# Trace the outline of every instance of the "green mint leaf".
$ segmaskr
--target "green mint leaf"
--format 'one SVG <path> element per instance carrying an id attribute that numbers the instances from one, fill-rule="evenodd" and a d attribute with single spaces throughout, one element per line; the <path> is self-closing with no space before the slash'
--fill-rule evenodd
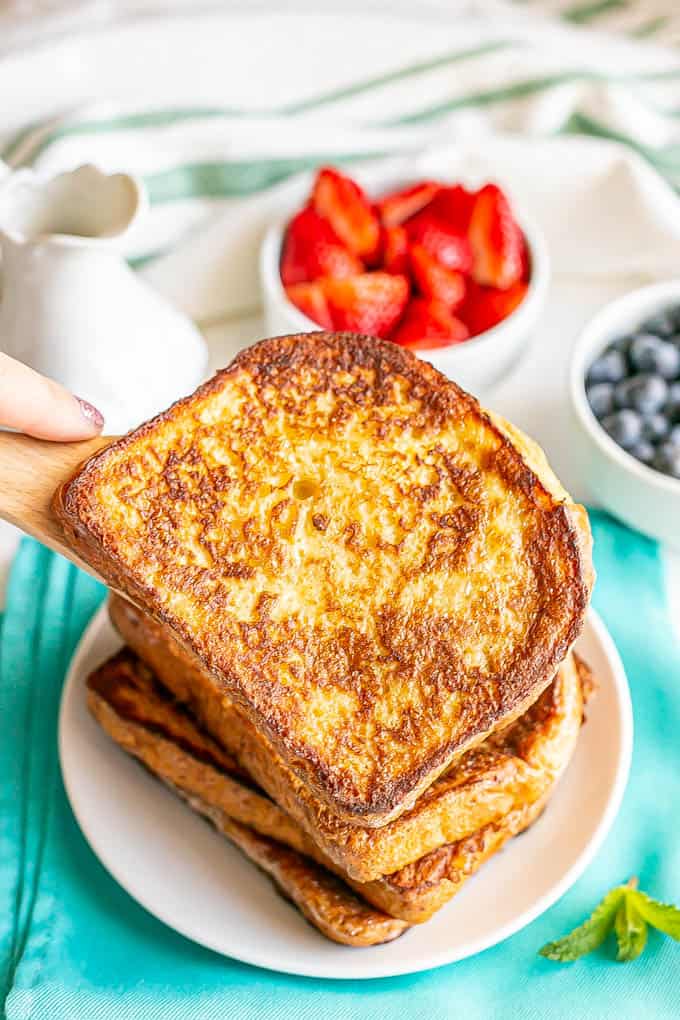
<path id="1" fill-rule="evenodd" d="M 632 895 L 636 909 L 645 921 L 653 927 L 676 940 L 680 940 L 680 909 L 670 904 L 659 902 L 641 891 L 634 891 Z"/>
<path id="2" fill-rule="evenodd" d="M 615 928 L 618 945 L 617 959 L 622 962 L 628 962 L 637 959 L 645 948 L 647 937 L 647 923 L 638 910 L 635 903 L 635 890 L 629 889 L 624 894 L 616 915 Z"/>
<path id="3" fill-rule="evenodd" d="M 626 893 L 626 887 L 620 886 L 608 892 L 586 921 L 567 935 L 556 941 L 548 943 L 539 950 L 540 955 L 557 962 L 572 962 L 598 948 L 604 941 L 614 926 L 617 913 Z"/>

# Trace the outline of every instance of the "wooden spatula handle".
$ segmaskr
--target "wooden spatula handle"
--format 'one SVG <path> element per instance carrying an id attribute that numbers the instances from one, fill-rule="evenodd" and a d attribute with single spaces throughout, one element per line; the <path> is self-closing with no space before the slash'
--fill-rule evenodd
<path id="1" fill-rule="evenodd" d="M 0 518 L 13 524 L 95 576 L 96 572 L 91 569 L 65 544 L 61 529 L 51 513 L 50 505 L 53 495 L 59 484 L 69 478 L 80 464 L 99 449 L 113 441 L 113 437 L 100 437 L 76 443 L 57 443 L 40 440 L 10 432 L 0 432 Z"/>

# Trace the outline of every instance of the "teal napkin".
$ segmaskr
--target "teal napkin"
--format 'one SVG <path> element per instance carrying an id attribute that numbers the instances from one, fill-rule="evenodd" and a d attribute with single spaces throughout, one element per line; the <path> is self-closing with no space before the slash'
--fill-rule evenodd
<path id="1" fill-rule="evenodd" d="M 596 860 L 572 890 L 541 918 L 506 942 L 470 960 L 411 977 L 360 982 L 334 982 L 299 978 L 267 972 L 220 957 L 187 941 L 144 912 L 103 870 L 79 833 L 61 786 L 56 749 L 56 722 L 61 685 L 68 660 L 85 625 L 105 595 L 100 585 L 30 540 L 23 541 L 13 567 L 0 641 L 0 963 L 3 968 L 3 999 L 8 1020 L 220 1020 L 224 1018 L 283 1020 L 451 1018 L 528 1020 L 633 1017 L 677 1018 L 680 1014 L 680 946 L 652 932 L 646 954 L 634 964 L 620 965 L 605 950 L 574 965 L 556 965 L 535 955 L 540 945 L 576 925 L 608 888 L 636 873 L 643 888 L 658 897 L 680 900 L 680 658 L 664 604 L 662 567 L 656 545 L 597 513 L 592 516 L 598 574 L 595 603 L 612 632 L 624 660 L 632 689 L 636 729 L 632 774 L 620 816 Z"/>

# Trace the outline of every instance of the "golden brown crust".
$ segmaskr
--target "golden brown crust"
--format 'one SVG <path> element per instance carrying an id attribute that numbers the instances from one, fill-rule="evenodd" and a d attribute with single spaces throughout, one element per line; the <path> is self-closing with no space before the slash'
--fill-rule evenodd
<path id="1" fill-rule="evenodd" d="M 201 814 L 210 819 L 226 836 L 246 825 L 246 841 L 265 837 L 267 857 L 290 872 L 292 859 L 281 848 L 295 851 L 297 873 L 305 891 L 300 904 L 304 914 L 330 937 L 347 933 L 347 927 L 336 919 L 327 932 L 322 914 L 339 910 L 350 919 L 354 936 L 357 923 L 363 932 L 366 921 L 352 898 L 349 909 L 345 883 L 329 882 L 328 870 L 349 883 L 365 904 L 410 924 L 420 924 L 451 899 L 482 864 L 534 818 L 543 802 L 522 805 L 503 818 L 454 843 L 446 845 L 395 873 L 366 883 L 350 880 L 317 849 L 295 822 L 263 796 L 196 755 L 195 742 L 184 748 L 176 735 L 185 729 L 181 717 L 171 726 L 172 736 L 164 735 L 158 719 L 163 699 L 137 670 L 140 661 L 124 650 L 97 670 L 89 680 L 88 704 L 95 718 L 121 748 L 132 755 Z M 165 705 L 164 717 L 177 709 Z M 134 714 L 128 718 L 124 713 L 134 704 Z M 375 917 L 368 935 L 374 938 Z M 141 719 L 149 715 L 148 727 Z M 128 698 L 131 686 L 136 696 Z M 322 867 L 314 869 L 311 860 Z M 371 945 L 368 941 L 352 945 Z"/>
<path id="2" fill-rule="evenodd" d="M 137 722 L 150 732 L 162 735 L 203 763 L 227 773 L 248 779 L 248 774 L 222 744 L 210 737 L 206 730 L 199 727 L 186 709 L 184 700 L 169 696 L 170 690 L 162 686 L 148 664 L 129 650 L 124 649 L 101 666 L 96 672 L 96 687 L 91 687 L 88 696 L 95 690 L 104 703 L 114 707 L 118 715 L 131 722 Z"/>
<path id="3" fill-rule="evenodd" d="M 238 761 L 243 769 L 297 822 L 334 863 L 355 880 L 365 882 L 389 874 L 438 847 L 460 839 L 508 813 L 517 801 L 537 799 L 543 787 L 550 761 L 560 763 L 564 746 L 575 740 L 580 720 L 580 695 L 573 681 L 570 662 L 564 664 L 556 681 L 530 710 L 529 717 L 539 722 L 520 746 L 510 746 L 514 727 L 522 727 L 522 721 L 505 730 L 503 738 L 468 751 L 422 795 L 408 812 L 379 829 L 350 825 L 329 812 L 286 765 L 265 737 L 260 736 L 226 695 L 217 694 L 209 677 L 185 654 L 165 629 L 122 598 L 113 596 L 109 605 L 112 622 L 128 645 L 154 670 L 161 682 Z"/>
<path id="4" fill-rule="evenodd" d="M 118 745 L 141 762 L 155 775 L 194 806 L 202 805 L 201 813 L 218 813 L 296 851 L 344 879 L 365 901 L 393 916 L 409 923 L 421 923 L 459 890 L 465 880 L 512 834 L 509 825 L 517 812 L 510 812 L 510 823 L 505 818 L 456 843 L 448 844 L 394 874 L 364 884 L 351 879 L 317 847 L 305 832 L 280 808 L 255 787 L 246 785 L 239 774 L 223 770 L 197 743 L 195 728 L 187 714 L 162 699 L 147 681 L 138 661 L 125 650 L 92 674 L 88 691 L 88 705 L 95 719 Z M 166 721 L 174 712 L 177 716 L 166 731 Z M 439 873 L 439 880 L 434 880 L 434 869 Z M 213 743 L 206 735 L 206 745 Z M 443 861 L 451 863 L 444 869 Z"/>
<path id="5" fill-rule="evenodd" d="M 186 713 L 159 695 L 149 672 L 137 658 L 124 651 L 107 662 L 93 675 L 88 690 L 88 707 L 101 726 L 123 749 L 134 756 L 206 818 L 270 876 L 282 894 L 293 902 L 311 923 L 332 940 L 348 945 L 367 946 L 391 941 L 405 931 L 408 924 L 371 907 L 322 866 L 328 863 L 302 830 L 269 799 L 245 785 L 235 762 L 226 755 L 219 764 L 212 756 L 214 742 L 204 734 L 207 755 L 196 739 L 196 727 Z M 237 779 L 230 776 L 230 762 L 235 766 Z"/>
<path id="6" fill-rule="evenodd" d="M 380 882 L 376 893 L 367 900 L 358 899 L 346 885 L 329 872 L 339 873 L 291 818 L 260 792 L 256 792 L 210 762 L 195 740 L 195 730 L 188 716 L 174 705 L 164 704 L 138 668 L 143 664 L 124 651 L 94 673 L 88 691 L 88 707 L 97 721 L 119 746 L 137 759 L 241 848 L 248 857 L 270 874 L 281 891 L 296 904 L 307 919 L 332 940 L 351 945 L 373 945 L 394 939 L 406 929 L 407 924 L 368 905 L 380 895 Z M 176 717 L 165 734 L 164 727 L 174 712 Z M 206 734 L 206 745 L 213 744 Z M 190 740 L 181 739 L 186 732 Z"/>
<path id="7" fill-rule="evenodd" d="M 229 756 L 219 760 L 213 754 L 214 741 L 205 734 L 205 754 L 200 743 L 201 732 L 184 709 L 171 702 L 151 673 L 130 650 L 124 649 L 94 672 L 88 680 L 88 704 L 97 721 L 117 743 L 185 797 L 194 799 L 305 855 L 344 878 L 365 900 L 382 910 L 409 923 L 421 923 L 459 891 L 464 881 L 513 835 L 530 824 L 573 753 L 582 710 L 581 687 L 587 680 L 586 667 L 581 663 L 565 672 L 562 681 L 554 683 L 534 707 L 532 718 L 523 719 L 508 730 L 507 744 L 535 758 L 536 783 L 530 792 L 516 790 L 516 801 L 508 806 L 507 813 L 460 840 L 449 842 L 392 874 L 364 883 L 350 879 L 338 865 L 327 857 L 295 822 L 255 787 L 244 785 L 243 776 L 229 771 Z M 559 682 L 570 689 L 574 702 L 570 713 L 556 713 L 553 705 L 560 702 Z M 474 784 L 467 792 L 474 799 Z M 464 790 L 466 776 L 459 777 Z"/>
<path id="8" fill-rule="evenodd" d="M 302 781 L 335 814 L 353 824 L 382 825 L 408 808 L 457 755 L 526 709 L 548 684 L 581 628 L 592 580 L 582 516 L 566 498 L 556 496 L 509 435 L 481 410 L 475 400 L 406 350 L 365 337 L 321 333 L 279 338 L 254 345 L 190 397 L 93 457 L 55 496 L 55 511 L 74 546 L 107 580 L 168 625 L 208 668 L 216 688 L 229 693 Z"/>
<path id="9" fill-rule="evenodd" d="M 481 866 L 513 837 L 528 828 L 543 811 L 560 777 L 573 755 L 584 706 L 596 690 L 596 684 L 588 665 L 577 655 L 572 653 L 568 669 L 562 673 L 562 682 L 572 687 L 575 697 L 571 713 L 564 715 L 554 712 L 560 696 L 557 682 L 550 687 L 526 715 L 517 720 L 505 733 L 492 735 L 486 743 L 527 757 L 536 771 L 544 776 L 540 794 L 537 786 L 530 798 L 518 797 L 510 811 L 462 839 L 442 846 L 392 874 L 375 881 L 358 886 L 352 883 L 368 901 L 412 924 L 423 923 L 460 891 L 462 886 Z"/>
<path id="10" fill-rule="evenodd" d="M 187 797 L 187 801 L 192 808 L 207 819 L 270 878 L 280 893 L 294 904 L 308 921 L 330 940 L 349 946 L 362 947 L 378 945 L 393 941 L 409 928 L 406 923 L 373 908 L 354 893 L 340 880 L 321 867 L 280 843 L 262 836 L 253 830 L 236 822 L 232 818 L 195 797 Z"/>
<path id="11" fill-rule="evenodd" d="M 365 899 L 377 905 L 387 913 L 402 918 L 412 924 L 424 923 L 455 896 L 466 882 L 496 853 L 512 838 L 527 829 L 542 812 L 552 790 L 552 786 L 540 800 L 520 805 L 502 818 L 485 826 L 461 840 L 443 846 L 394 874 L 359 887 L 353 883 Z"/>

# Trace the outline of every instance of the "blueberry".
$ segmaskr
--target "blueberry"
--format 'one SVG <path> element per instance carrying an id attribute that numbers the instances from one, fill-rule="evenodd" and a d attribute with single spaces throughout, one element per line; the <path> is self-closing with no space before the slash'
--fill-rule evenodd
<path id="1" fill-rule="evenodd" d="M 670 423 L 665 413 L 657 412 L 644 417 L 642 425 L 642 438 L 652 443 L 655 443 L 665 439 L 669 432 L 670 427 Z"/>
<path id="2" fill-rule="evenodd" d="M 655 450 L 653 444 L 642 438 L 627 450 L 629 453 L 638 460 L 646 464 L 650 464 L 653 460 L 655 456 Z"/>
<path id="3" fill-rule="evenodd" d="M 625 355 L 627 355 L 632 341 L 635 335 L 626 334 L 613 341 L 608 345 L 607 350 L 615 350 L 620 352 Z"/>
<path id="4" fill-rule="evenodd" d="M 666 310 L 666 314 L 674 324 L 675 332 L 680 331 L 680 305 L 676 305 Z"/>
<path id="5" fill-rule="evenodd" d="M 676 382 L 669 385 L 666 403 L 664 407 L 664 412 L 671 423 L 676 423 L 680 422 L 680 382 Z"/>
<path id="6" fill-rule="evenodd" d="M 680 350 L 672 344 L 655 336 L 644 333 L 635 337 L 630 346 L 629 355 L 632 366 L 638 372 L 647 372 L 660 375 L 666 379 L 674 379 L 680 372 Z"/>
<path id="7" fill-rule="evenodd" d="M 634 410 L 624 409 L 615 412 L 605 417 L 601 423 L 605 430 L 617 444 L 626 449 L 633 447 L 641 438 L 642 419 Z"/>
<path id="8" fill-rule="evenodd" d="M 641 331 L 647 332 L 663 338 L 670 336 L 678 328 L 670 311 L 664 310 L 645 320 L 641 327 Z"/>
<path id="9" fill-rule="evenodd" d="M 667 441 L 672 444 L 680 447 L 680 423 L 672 427 L 668 436 Z"/>
<path id="10" fill-rule="evenodd" d="M 675 478 L 680 479 L 680 446 L 669 442 L 665 442 L 659 446 L 655 455 L 653 462 L 653 466 L 660 471 Z"/>
<path id="11" fill-rule="evenodd" d="M 671 344 L 680 350 L 680 333 L 675 333 L 669 337 L 668 336 L 667 342 Z"/>
<path id="12" fill-rule="evenodd" d="M 664 379 L 658 375 L 648 374 L 638 374 L 622 381 L 615 388 L 615 397 L 618 408 L 630 408 L 644 415 L 650 415 L 655 413 L 663 407 L 667 399 L 668 387 Z"/>
<path id="13" fill-rule="evenodd" d="M 594 384 L 587 389 L 586 394 L 592 411 L 596 418 L 601 419 L 615 410 L 614 387 L 612 383 L 604 382 Z"/>
<path id="14" fill-rule="evenodd" d="M 608 349 L 591 363 L 587 376 L 587 385 L 604 382 L 616 383 L 625 378 L 628 370 L 626 358 L 622 352 L 614 349 Z"/>

